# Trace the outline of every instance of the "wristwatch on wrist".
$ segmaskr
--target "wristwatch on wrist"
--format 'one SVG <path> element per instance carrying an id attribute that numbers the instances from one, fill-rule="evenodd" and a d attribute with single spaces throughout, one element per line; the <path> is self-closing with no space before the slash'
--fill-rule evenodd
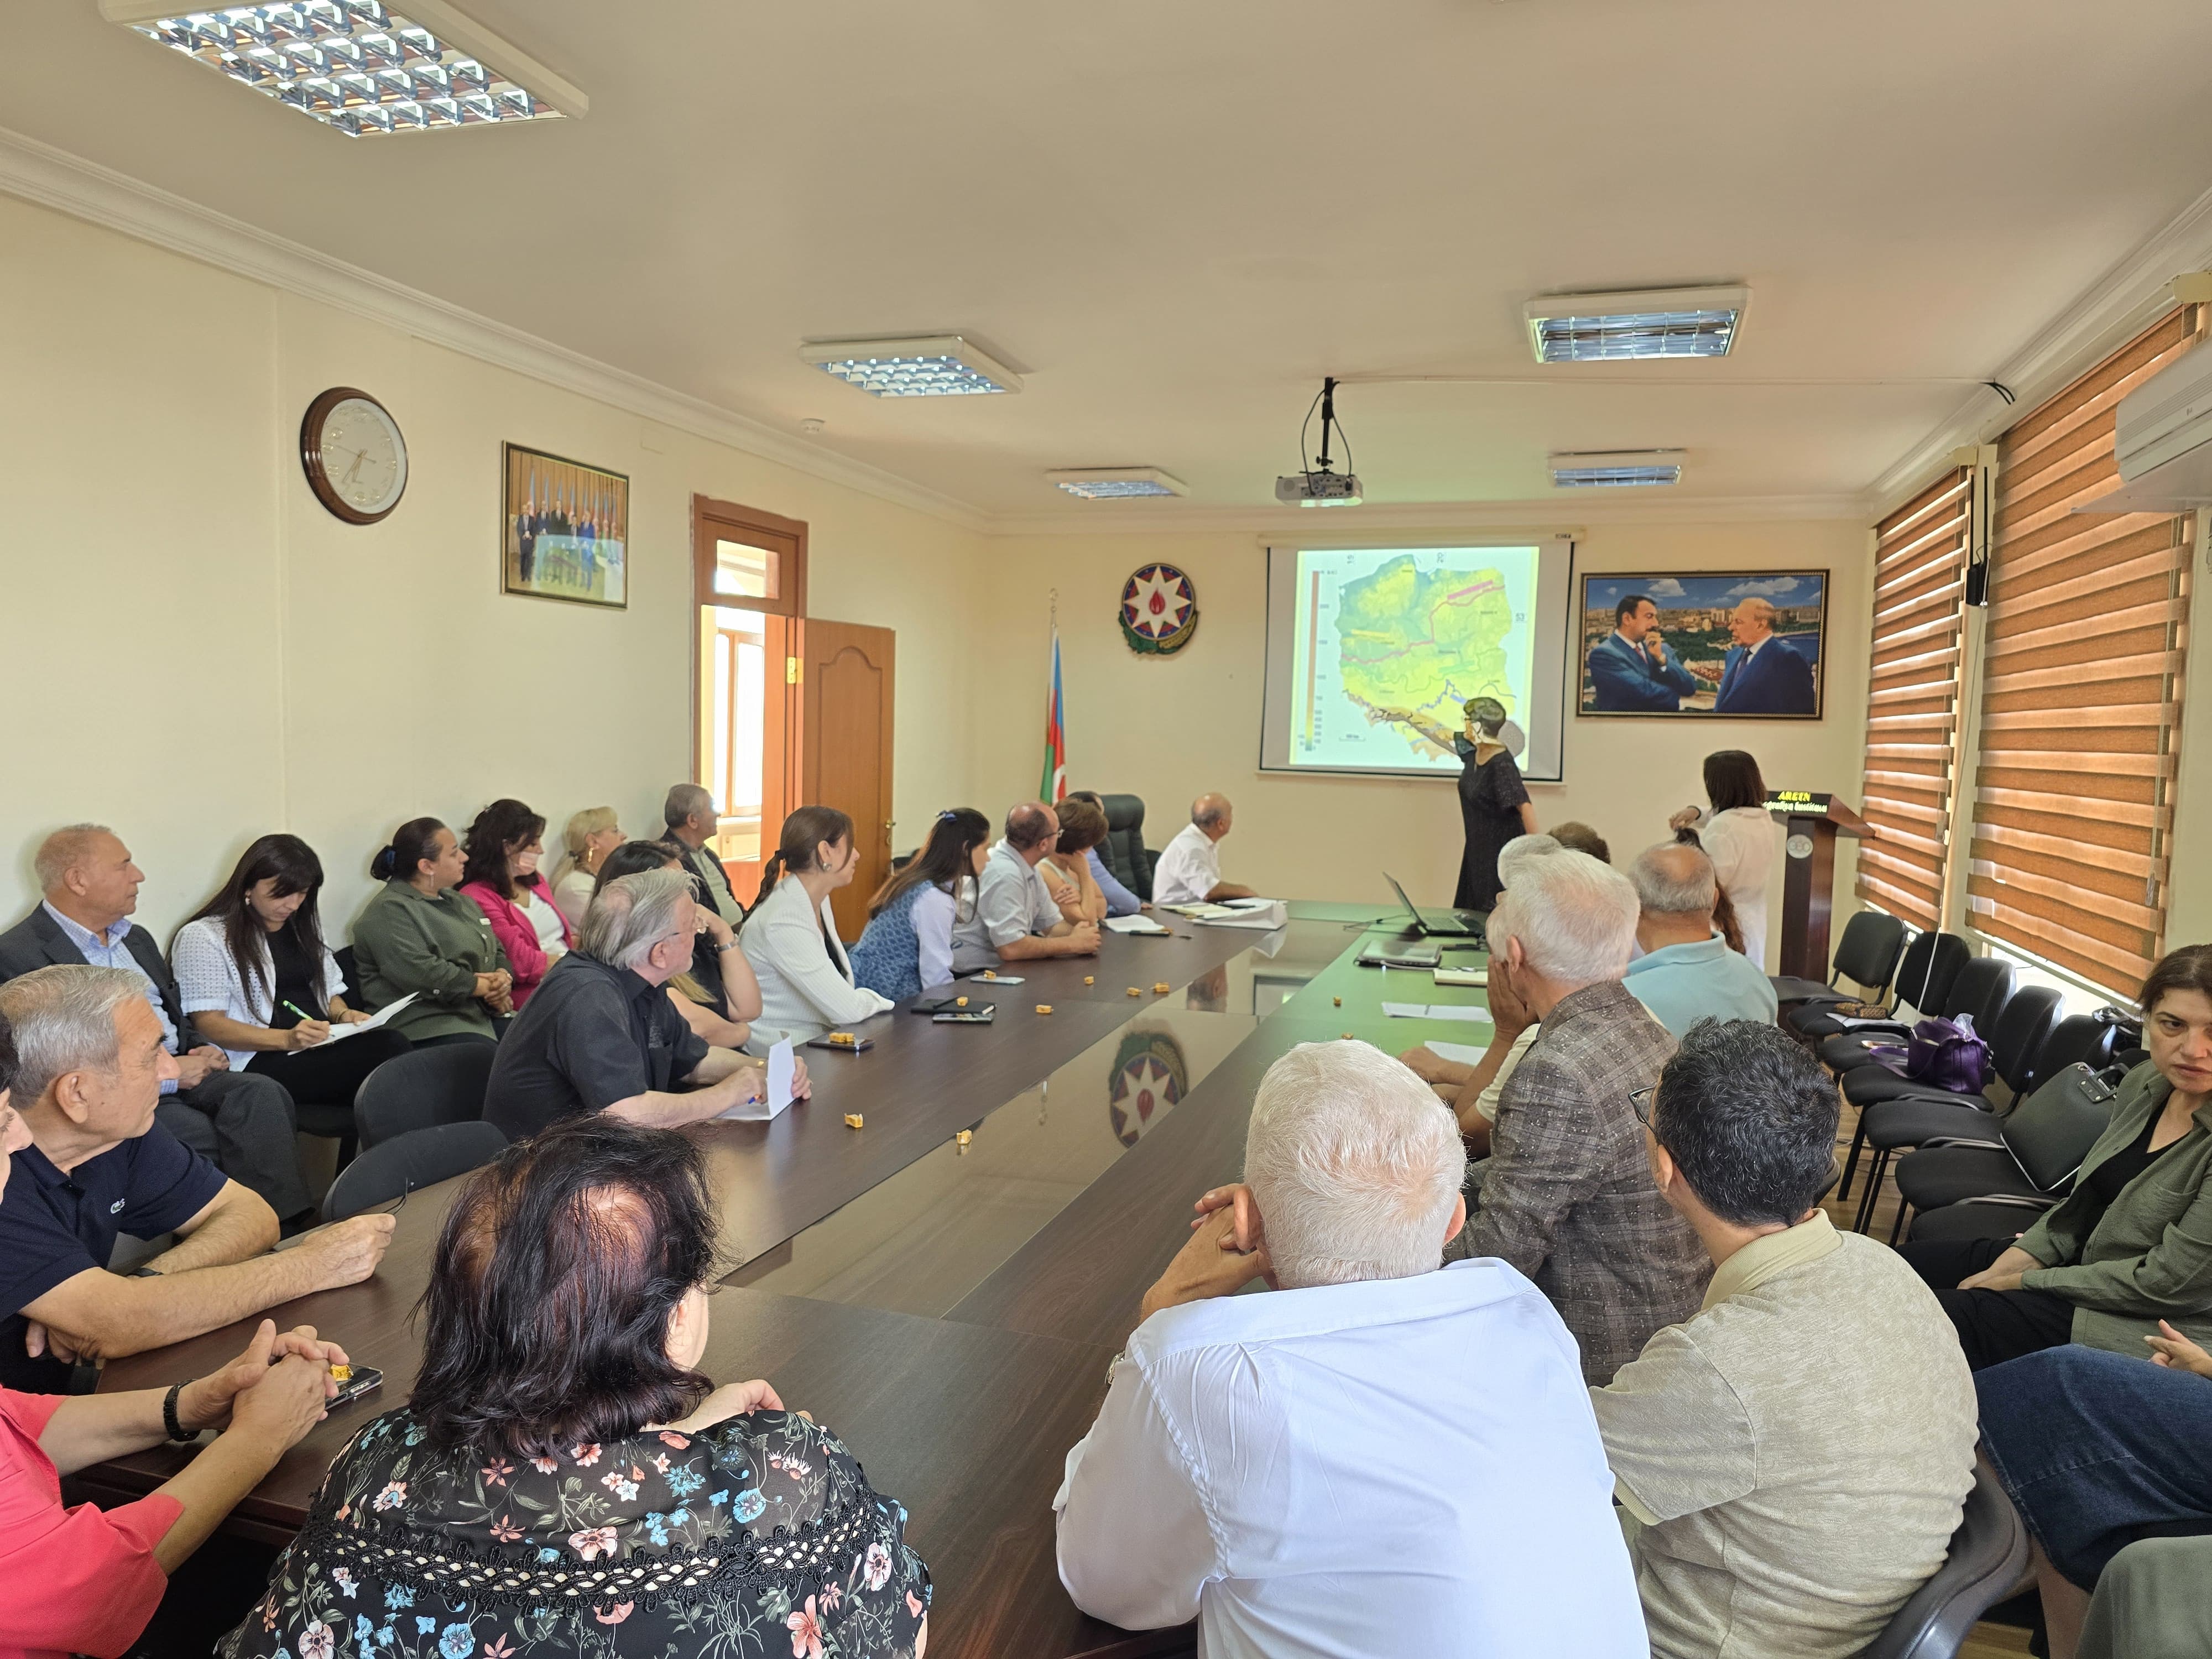
<path id="1" fill-rule="evenodd" d="M 170 1387 L 164 1397 L 162 1409 L 163 1421 L 169 1441 L 179 1443 L 188 1443 L 198 1440 L 199 1431 L 185 1429 L 181 1423 L 179 1413 L 179 1402 L 185 1382 L 177 1382 Z"/>

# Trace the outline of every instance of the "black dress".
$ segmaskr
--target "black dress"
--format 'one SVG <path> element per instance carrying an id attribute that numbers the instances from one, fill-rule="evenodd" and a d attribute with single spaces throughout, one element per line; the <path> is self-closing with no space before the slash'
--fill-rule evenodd
<path id="1" fill-rule="evenodd" d="M 1487 762 L 1476 763 L 1477 748 L 1463 737 L 1454 737 L 1455 747 L 1464 766 L 1458 788 L 1466 844 L 1453 902 L 1455 908 L 1486 911 L 1493 907 L 1499 888 L 1497 856 L 1505 843 L 1523 833 L 1519 808 L 1530 800 L 1511 753 L 1501 746 Z"/>

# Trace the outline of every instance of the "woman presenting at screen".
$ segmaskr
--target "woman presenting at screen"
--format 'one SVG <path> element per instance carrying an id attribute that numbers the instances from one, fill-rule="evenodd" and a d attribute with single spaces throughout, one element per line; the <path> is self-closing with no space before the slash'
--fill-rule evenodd
<path id="1" fill-rule="evenodd" d="M 1522 835 L 1538 833 L 1537 820 L 1510 748 L 1503 737 L 1508 712 L 1498 700 L 1483 696 L 1465 702 L 1463 731 L 1455 733 L 1425 715 L 1401 710 L 1385 711 L 1384 717 L 1412 726 L 1440 746 L 1449 746 L 1463 762 L 1458 790 L 1466 844 L 1453 902 L 1455 908 L 1487 911 L 1493 907 L 1498 892 L 1498 854 L 1506 842 Z"/>

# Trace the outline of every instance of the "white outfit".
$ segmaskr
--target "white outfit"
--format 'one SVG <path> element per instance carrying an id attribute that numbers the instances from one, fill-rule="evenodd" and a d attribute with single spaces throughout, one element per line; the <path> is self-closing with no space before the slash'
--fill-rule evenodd
<path id="1" fill-rule="evenodd" d="M 517 885 L 517 903 L 531 922 L 539 947 L 548 960 L 548 967 L 569 948 L 563 931 L 563 915 L 550 900 L 549 885 L 542 885 L 535 889 Z"/>
<path id="2" fill-rule="evenodd" d="M 1218 845 L 1194 823 L 1188 825 L 1171 840 L 1159 855 L 1153 870 L 1153 902 L 1164 905 L 1205 902 L 1210 891 L 1222 881 Z"/>
<path id="3" fill-rule="evenodd" d="M 580 929 L 595 890 L 595 877 L 579 867 L 574 867 L 560 878 L 552 889 L 553 903 L 567 920 L 572 931 Z"/>
<path id="4" fill-rule="evenodd" d="M 1205 1659 L 1341 1659 L 1382 1653 L 1503 1659 L 1557 1654 L 1581 1659 L 1647 1659 L 1650 1652 L 1628 1553 L 1612 1510 L 1613 1485 L 1571 1339 L 1546 1297 L 1505 1262 L 1478 1258 L 1411 1278 L 1221 1297 L 1162 1310 L 1133 1333 L 1093 1428 L 1069 1454 L 1056 1507 L 1060 1576 L 1079 1607 L 1127 1629 L 1164 1628 L 1197 1616 Z"/>
<path id="5" fill-rule="evenodd" d="M 895 1007 L 894 1002 L 854 983 L 846 951 L 837 934 L 829 899 L 821 901 L 818 927 L 804 887 L 796 877 L 785 877 L 755 908 L 738 937 L 759 982 L 763 1011 L 752 1023 L 748 1050 L 760 1054 L 785 1036 L 805 1042 L 834 1027 L 842 1029 Z"/>
<path id="6" fill-rule="evenodd" d="M 1747 959 L 1765 972 L 1769 890 L 1787 832 L 1780 820 L 1761 807 L 1738 807 L 1710 816 L 1698 830 L 1701 842 L 1714 866 L 1717 879 L 1734 905 Z"/>
<path id="7" fill-rule="evenodd" d="M 257 939 L 264 975 L 262 983 L 249 986 L 241 975 L 220 920 L 208 916 L 187 923 L 176 935 L 170 956 L 183 1010 L 187 1015 L 212 1011 L 242 1024 L 270 1029 L 274 1024 L 273 987 L 275 981 L 273 958 L 265 938 Z M 319 993 L 325 1007 L 341 993 L 343 976 L 332 952 L 324 946 Z M 227 1051 L 233 1071 L 243 1070 L 254 1056 L 255 1051 Z"/>
<path id="8" fill-rule="evenodd" d="M 919 981 L 925 989 L 951 982 L 954 976 L 953 933 L 957 908 L 953 893 L 931 884 L 915 902 L 908 915 L 917 941 Z M 972 878 L 963 878 L 963 896 L 972 908 L 976 902 Z"/>

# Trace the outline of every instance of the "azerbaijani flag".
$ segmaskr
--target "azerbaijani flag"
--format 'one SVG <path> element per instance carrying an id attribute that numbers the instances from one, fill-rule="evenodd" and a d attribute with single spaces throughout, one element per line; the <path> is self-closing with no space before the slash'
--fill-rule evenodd
<path id="1" fill-rule="evenodd" d="M 1063 703 L 1060 645 L 1055 622 L 1053 627 L 1045 732 L 1045 749 L 1039 798 L 1054 805 L 1065 799 L 1067 792 Z"/>

